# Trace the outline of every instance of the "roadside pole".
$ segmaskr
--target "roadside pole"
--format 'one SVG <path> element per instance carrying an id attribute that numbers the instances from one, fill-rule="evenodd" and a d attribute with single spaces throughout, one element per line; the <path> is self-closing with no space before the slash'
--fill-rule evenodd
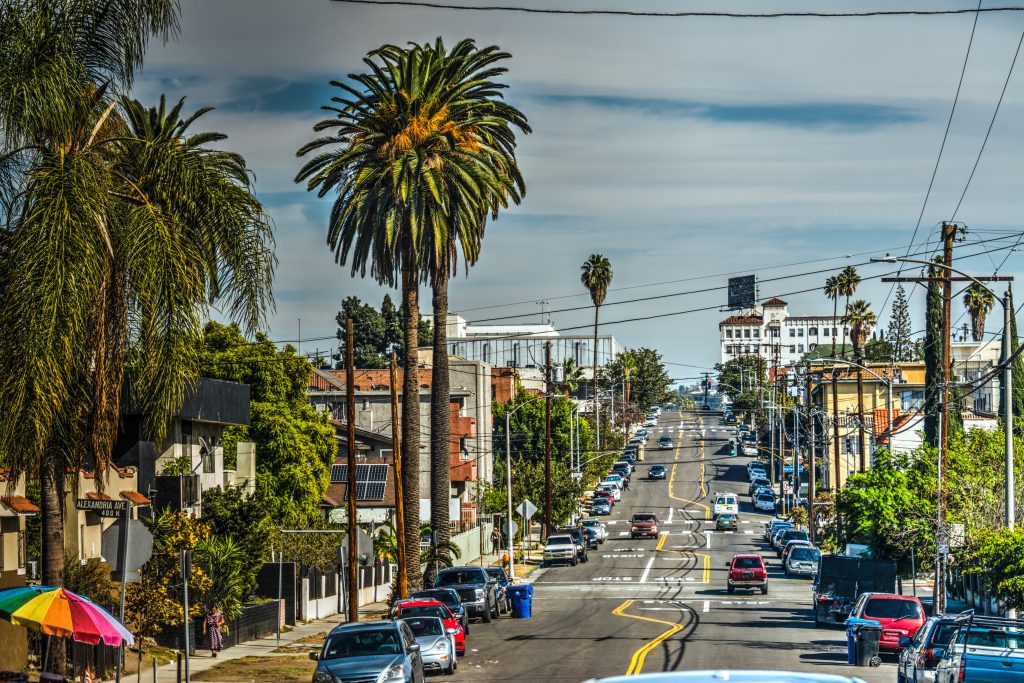
<path id="1" fill-rule="evenodd" d="M 346 401 L 347 423 L 347 456 L 348 480 L 347 484 L 348 550 L 347 574 L 348 582 L 348 621 L 351 623 L 359 621 L 358 602 L 358 572 L 357 545 L 358 541 L 357 512 L 357 500 L 358 496 L 355 431 L 354 342 L 354 331 L 352 318 L 348 318 L 346 322 L 347 333 L 346 362 Z"/>
<path id="2" fill-rule="evenodd" d="M 119 608 L 119 620 L 122 625 L 125 621 L 125 606 L 127 582 L 127 566 L 131 504 L 130 501 L 126 501 L 123 523 L 120 566 L 121 574 Z M 118 650 L 118 659 L 115 679 L 116 683 L 120 683 L 122 671 L 124 664 L 124 654 L 125 648 L 123 640 Z"/>
<path id="3" fill-rule="evenodd" d="M 405 527 L 402 470 L 402 463 L 400 437 L 401 431 L 399 421 L 397 369 L 397 361 L 396 354 L 392 351 L 390 359 L 390 385 L 392 430 L 396 505 L 396 523 L 398 578 L 399 595 L 403 600 L 409 597 L 409 591 L 405 541 Z"/>
<path id="4" fill-rule="evenodd" d="M 552 390 L 551 381 L 551 342 L 547 341 L 545 345 L 545 420 L 546 429 L 544 470 L 545 474 L 545 517 L 544 540 L 551 533 L 553 519 L 551 465 L 551 394 Z M 597 401 L 596 382 L 596 365 L 595 368 L 595 401 Z"/>

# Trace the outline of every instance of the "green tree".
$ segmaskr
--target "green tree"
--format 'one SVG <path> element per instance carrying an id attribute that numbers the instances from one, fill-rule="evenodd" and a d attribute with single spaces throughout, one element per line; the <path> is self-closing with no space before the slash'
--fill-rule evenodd
<path id="1" fill-rule="evenodd" d="M 1017 355 L 1012 367 L 1013 411 L 1015 421 L 1024 415 L 1024 354 Z M 1017 321 L 1016 310 L 1013 305 L 1012 292 L 1008 288 L 1006 296 L 1008 300 L 1007 304 L 1014 313 L 1011 317 L 1011 349 L 1014 354 L 1019 347 L 1019 339 L 1017 331 Z"/>
<path id="2" fill-rule="evenodd" d="M 969 546 L 965 557 L 966 573 L 981 575 L 984 588 L 992 590 L 997 597 L 1005 602 L 1006 606 L 1015 609 L 1024 608 L 1024 530 L 1017 528 L 1012 530 L 1004 528 L 980 530 L 969 536 Z"/>
<path id="3" fill-rule="evenodd" d="M 629 401 L 644 410 L 654 405 L 673 399 L 674 395 L 670 390 L 672 380 L 662 360 L 662 356 L 655 350 L 645 347 L 627 350 L 608 363 L 598 374 L 598 387 L 602 390 L 620 389 L 624 387 L 627 371 L 629 375 Z"/>
<path id="4" fill-rule="evenodd" d="M 355 367 L 364 369 L 388 367 L 390 355 L 393 349 L 400 363 L 404 360 L 403 312 L 395 307 L 389 295 L 385 294 L 379 313 L 372 305 L 363 303 L 358 297 L 352 296 L 343 299 L 341 309 L 336 316 L 338 327 L 337 335 L 340 349 L 344 354 L 346 342 L 346 320 L 351 317 L 354 325 L 355 349 Z M 430 321 L 421 317 L 418 328 L 418 347 L 432 345 L 433 333 Z M 344 357 L 335 365 L 339 369 L 344 369 Z"/>
<path id="5" fill-rule="evenodd" d="M 980 342 L 984 340 L 985 324 L 987 316 L 994 306 L 995 298 L 990 290 L 977 283 L 972 283 L 968 288 L 963 297 L 963 303 L 971 318 L 972 337 L 974 342 Z"/>
<path id="6" fill-rule="evenodd" d="M 577 392 L 580 384 L 584 381 L 584 375 L 583 370 L 576 362 L 574 358 L 567 358 L 561 365 L 561 378 L 557 385 L 557 389 L 567 398 Z"/>
<path id="7" fill-rule="evenodd" d="M 594 324 L 594 340 L 592 374 L 594 386 L 597 387 L 599 310 L 604 301 L 613 276 L 611 264 L 607 258 L 600 254 L 592 254 L 581 267 L 581 283 L 589 291 L 595 311 Z"/>
<path id="8" fill-rule="evenodd" d="M 845 303 L 844 310 L 849 310 L 850 298 L 855 294 L 856 290 L 860 283 L 861 279 L 854 266 L 848 266 L 842 270 L 838 276 L 838 282 L 839 294 L 845 297 Z M 847 328 L 844 323 L 843 334 L 843 347 L 845 356 Z"/>
<path id="9" fill-rule="evenodd" d="M 57 586 L 64 582 L 64 475 L 87 459 L 100 469 L 108 464 L 118 427 L 122 390 L 128 380 L 146 416 L 148 438 L 159 442 L 197 372 L 196 340 L 211 304 L 255 330 L 269 305 L 273 262 L 270 222 L 253 194 L 249 170 L 241 156 L 224 150 L 223 135 L 189 130 L 206 109 L 184 117 L 182 103 L 150 109 L 127 97 L 150 38 L 168 40 L 178 29 L 178 4 L 172 0 L 121 3 L 71 0 L 64 2 L 7 2 L 0 14 L 0 219 L 4 227 L 4 247 L 0 252 L 0 377 L 0 448 L 4 466 L 42 482 L 43 582 Z M 61 671 L 66 658 L 60 641 L 50 656 L 52 671 Z"/>
<path id="10" fill-rule="evenodd" d="M 250 385 L 250 424 L 246 427 L 230 427 L 225 432 L 225 458 L 233 457 L 233 447 L 239 441 L 252 441 L 256 443 L 257 461 L 256 495 L 266 513 L 281 523 L 303 527 L 315 524 L 321 517 L 320 506 L 329 481 L 329 470 L 337 451 L 334 428 L 329 424 L 327 416 L 311 407 L 305 394 L 313 366 L 290 346 L 280 350 L 264 334 L 257 334 L 254 342 L 248 342 L 236 327 L 210 322 L 206 325 L 201 357 L 202 374 L 206 377 L 244 383 Z"/>
<path id="11" fill-rule="evenodd" d="M 857 361 L 862 363 L 870 329 L 877 323 L 877 315 L 871 310 L 868 302 L 864 300 L 857 300 L 847 305 L 843 322 L 849 329 L 854 351 L 854 357 Z"/>
<path id="12" fill-rule="evenodd" d="M 908 303 L 903 285 L 898 284 L 894 298 L 886 337 L 892 348 L 892 360 L 897 361 L 910 361 L 915 359 L 914 349 L 910 338 L 912 330 Z"/>
<path id="13" fill-rule="evenodd" d="M 202 519 L 217 537 L 231 540 L 241 550 L 241 579 L 245 595 L 252 593 L 256 584 L 256 575 L 270 553 L 273 525 L 267 508 L 258 496 L 245 494 L 239 487 L 211 488 L 202 493 Z"/>
<path id="14" fill-rule="evenodd" d="M 760 399 L 759 392 L 760 388 L 767 385 L 767 364 L 764 358 L 757 355 L 748 355 L 737 357 L 726 362 L 716 364 L 715 369 L 718 373 L 718 390 L 730 398 L 734 410 L 747 412 L 760 408 Z"/>
<path id="15" fill-rule="evenodd" d="M 826 297 L 832 301 L 834 308 L 832 322 L 832 347 L 831 356 L 835 357 L 836 353 L 838 320 L 838 300 L 841 295 L 841 281 L 840 276 L 829 276 L 826 280 L 824 291 Z"/>

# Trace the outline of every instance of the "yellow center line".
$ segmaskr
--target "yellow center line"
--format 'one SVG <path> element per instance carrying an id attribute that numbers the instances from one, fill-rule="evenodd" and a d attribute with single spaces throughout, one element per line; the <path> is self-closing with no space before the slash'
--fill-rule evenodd
<path id="1" fill-rule="evenodd" d="M 676 623 L 648 617 L 624 613 L 635 601 L 630 599 L 615 608 L 612 613 L 617 616 L 650 622 L 668 626 L 669 628 L 638 649 L 633 655 L 626 671 L 627 676 L 637 675 L 641 673 L 646 657 L 654 648 L 684 629 L 683 625 Z"/>

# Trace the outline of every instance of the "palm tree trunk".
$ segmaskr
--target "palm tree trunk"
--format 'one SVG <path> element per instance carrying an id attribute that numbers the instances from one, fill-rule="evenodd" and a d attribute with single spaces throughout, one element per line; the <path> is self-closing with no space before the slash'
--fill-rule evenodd
<path id="1" fill-rule="evenodd" d="M 64 508 L 64 469 L 53 454 L 46 454 L 40 475 L 41 482 L 42 570 L 42 584 L 50 586 L 60 586 L 64 584 L 65 564 Z M 48 672 L 65 674 L 66 655 L 64 638 L 50 638 Z"/>
<path id="2" fill-rule="evenodd" d="M 978 342 L 983 341 L 987 312 L 983 310 L 980 310 L 976 312 L 972 312 L 972 333 L 973 341 Z"/>
<path id="3" fill-rule="evenodd" d="M 831 355 L 834 359 L 836 352 L 837 343 L 838 311 L 838 295 L 833 299 L 834 309 L 832 333 L 832 350 Z"/>
<path id="4" fill-rule="evenodd" d="M 599 306 L 595 304 L 594 340 L 592 374 L 593 388 L 593 398 L 595 402 L 595 426 L 597 429 L 598 441 L 597 446 L 599 450 L 601 446 L 600 439 L 600 427 L 596 424 L 600 417 L 600 413 L 597 402 L 597 376 L 598 354 L 598 334 Z"/>
<path id="5" fill-rule="evenodd" d="M 448 272 L 437 273 L 433 283 L 433 295 L 432 299 L 434 326 L 431 393 L 430 473 L 431 489 L 431 526 L 435 535 L 434 542 L 440 550 L 445 548 L 450 538 L 450 494 L 451 486 L 450 387 L 449 362 L 447 350 L 446 325 L 448 302 Z"/>
<path id="6" fill-rule="evenodd" d="M 406 535 L 404 539 L 410 591 L 418 590 L 421 582 L 420 561 L 420 539 L 415 530 L 420 529 L 420 487 L 419 483 L 420 469 L 419 444 L 420 440 L 420 413 L 418 359 L 417 355 L 419 319 L 417 269 L 413 265 L 405 265 L 402 271 L 403 304 L 405 312 L 405 353 L 403 371 L 402 440 L 401 447 L 404 506 Z"/>
<path id="7" fill-rule="evenodd" d="M 848 331 L 846 320 L 846 314 L 849 310 L 849 296 L 847 296 L 845 300 L 844 316 L 843 325 L 843 350 L 842 357 L 845 358 L 846 356 L 846 342 Z"/>

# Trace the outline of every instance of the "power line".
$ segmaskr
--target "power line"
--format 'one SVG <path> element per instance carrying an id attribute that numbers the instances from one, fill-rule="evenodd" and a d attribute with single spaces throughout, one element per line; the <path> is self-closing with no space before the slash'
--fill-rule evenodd
<path id="1" fill-rule="evenodd" d="M 980 149 L 960 198 L 954 210 L 950 222 L 954 220 L 966 195 L 985 149 L 1003 100 L 1018 57 L 1024 40 L 1024 31 L 1022 33 L 1001 92 L 988 127 Z"/>
<path id="2" fill-rule="evenodd" d="M 408 0 L 332 0 L 337 3 L 379 6 L 392 6 L 442 10 L 580 16 L 594 16 L 686 18 L 766 19 L 789 18 L 860 18 L 914 16 L 942 16 L 985 13 L 1024 12 L 1024 6 L 1004 6 L 988 8 L 962 8 L 943 10 L 877 10 L 854 12 L 806 12 L 786 11 L 762 13 L 747 13 L 720 11 L 656 11 L 633 10 L 544 8 L 506 5 L 485 6 L 481 5 L 464 5 Z"/>

